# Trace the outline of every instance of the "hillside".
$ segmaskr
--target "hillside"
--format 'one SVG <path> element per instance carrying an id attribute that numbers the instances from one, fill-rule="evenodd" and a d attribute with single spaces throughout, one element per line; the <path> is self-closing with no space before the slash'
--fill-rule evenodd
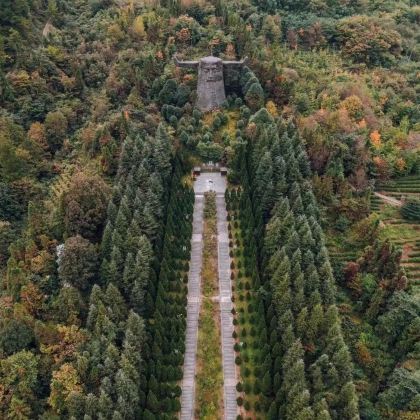
<path id="1" fill-rule="evenodd" d="M 359 419 L 417 419 L 420 415 L 419 337 L 420 287 L 420 4 L 415 0 L 16 0 L 0 0 L 0 418 L 9 419 L 243 419 L 296 420 Z M 203 85 L 210 91 L 216 82 L 221 90 L 203 98 Z M 201 104 L 215 103 L 207 113 Z M 227 167 L 227 178 L 218 168 Z"/>

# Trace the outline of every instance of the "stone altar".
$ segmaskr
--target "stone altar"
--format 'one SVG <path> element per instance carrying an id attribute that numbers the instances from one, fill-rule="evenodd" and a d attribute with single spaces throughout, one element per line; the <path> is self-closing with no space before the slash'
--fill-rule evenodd
<path id="1" fill-rule="evenodd" d="M 247 63 L 247 57 L 240 61 L 224 61 L 217 57 L 210 56 L 202 58 L 198 61 L 179 61 L 176 56 L 174 58 L 175 64 L 179 67 L 198 69 L 197 98 L 196 107 L 204 112 L 219 108 L 226 98 L 223 73 L 224 67 L 235 66 L 241 66 Z"/>

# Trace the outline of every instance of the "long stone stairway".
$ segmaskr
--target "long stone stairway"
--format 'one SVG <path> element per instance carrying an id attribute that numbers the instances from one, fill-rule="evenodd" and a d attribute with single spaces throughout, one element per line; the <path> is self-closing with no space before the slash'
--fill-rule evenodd
<path id="1" fill-rule="evenodd" d="M 196 193 L 193 215 L 193 226 L 191 254 L 190 268 L 188 278 L 188 289 L 187 320 L 184 365 L 181 402 L 181 420 L 190 420 L 194 418 L 195 386 L 196 359 L 198 330 L 198 323 L 200 308 L 200 291 L 202 260 L 203 242 L 203 217 L 204 195 Z"/>
<path id="2" fill-rule="evenodd" d="M 218 273 L 220 294 L 219 299 L 220 305 L 222 356 L 224 383 L 224 420 L 235 420 L 238 414 L 236 398 L 236 388 L 237 378 L 234 357 L 233 320 L 232 311 L 229 245 L 226 208 L 224 195 L 226 188 L 226 180 L 218 173 L 202 173 L 194 184 L 195 200 L 193 218 L 192 249 L 188 285 L 188 294 L 186 340 L 186 348 L 184 362 L 184 369 L 182 385 L 181 408 L 180 420 L 193 420 L 194 418 L 196 360 L 199 316 L 200 308 L 200 291 L 203 243 L 203 219 L 204 193 L 211 190 L 216 192 L 218 245 Z"/>

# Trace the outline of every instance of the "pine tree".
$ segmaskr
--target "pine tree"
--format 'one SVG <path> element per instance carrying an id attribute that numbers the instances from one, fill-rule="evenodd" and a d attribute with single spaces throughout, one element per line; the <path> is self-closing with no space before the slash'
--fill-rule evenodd
<path id="1" fill-rule="evenodd" d="M 315 412 L 316 414 L 315 419 L 318 420 L 331 420 L 331 414 L 330 416 L 328 405 L 325 399 L 324 398 L 315 404 Z"/>
<path id="2" fill-rule="evenodd" d="M 283 372 L 283 382 L 282 389 L 285 395 L 285 402 L 284 407 L 285 417 L 291 420 L 296 418 L 301 415 L 309 419 L 314 417 L 307 417 L 310 412 L 309 403 L 310 399 L 310 395 L 306 386 L 304 366 L 304 361 L 300 358 L 289 365 L 285 362 L 286 367 Z M 289 350 L 292 351 L 293 347 Z M 286 355 L 287 360 L 288 355 Z"/>
<path id="3" fill-rule="evenodd" d="M 121 238 L 125 238 L 127 233 L 128 227 L 128 221 L 121 206 L 120 205 L 119 209 L 115 223 L 115 230 L 117 234 L 121 237 L 113 241 L 113 246 L 117 246 L 121 249 L 120 250 L 124 249 L 125 241 Z"/>
<path id="4" fill-rule="evenodd" d="M 163 124 L 161 123 L 158 127 L 155 140 L 154 147 L 154 158 L 156 162 L 156 171 L 162 175 L 163 179 L 168 179 L 171 171 L 171 161 L 170 163 L 171 156 L 171 145 L 169 137 Z"/>
<path id="5" fill-rule="evenodd" d="M 117 178 L 121 178 L 127 175 L 130 170 L 135 162 L 133 159 L 134 141 L 131 136 L 127 136 L 123 144 L 122 150 L 120 154 L 119 168 L 118 171 Z"/>
<path id="6" fill-rule="evenodd" d="M 118 368 L 118 364 L 120 359 L 120 354 L 119 350 L 114 343 L 109 343 L 103 355 L 104 359 L 103 364 L 103 370 L 102 375 L 109 378 L 113 378 L 115 375 Z"/>
<path id="7" fill-rule="evenodd" d="M 134 414 L 135 408 L 138 403 L 139 399 L 136 385 L 127 375 L 121 368 L 117 373 L 115 378 L 116 398 L 117 396 L 116 405 L 117 409 L 120 413 L 124 413 L 124 416 L 128 418 L 134 418 Z"/>
<path id="8" fill-rule="evenodd" d="M 294 291 L 293 298 L 293 307 L 295 312 L 298 313 L 304 307 L 305 301 L 305 294 L 304 285 L 305 281 L 304 276 L 302 272 L 300 272 L 297 276 L 293 278 L 294 288 L 293 286 Z"/>
<path id="9" fill-rule="evenodd" d="M 288 255 L 293 255 L 294 252 L 300 248 L 300 239 L 298 234 L 294 229 L 286 242 L 285 248 Z"/>
<path id="10" fill-rule="evenodd" d="M 270 396 L 272 392 L 272 385 L 270 372 L 266 372 L 264 375 L 262 382 L 262 391 L 266 396 Z"/>
<path id="11" fill-rule="evenodd" d="M 141 225 L 143 230 L 146 234 L 148 238 L 152 241 L 156 239 L 157 231 L 158 233 L 159 223 L 154 214 L 150 204 L 151 203 L 147 202 L 144 206 L 142 217 L 142 221 Z"/>
<path id="12" fill-rule="evenodd" d="M 127 255 L 124 266 L 124 269 L 122 277 L 120 286 L 125 296 L 129 296 L 135 282 L 139 273 L 138 273 L 136 269 L 137 267 L 135 259 L 132 253 L 130 251 Z"/>
<path id="13" fill-rule="evenodd" d="M 323 321 L 323 308 L 321 304 L 317 304 L 311 308 L 309 319 L 308 317 L 307 331 L 306 331 L 309 341 L 314 342 L 319 335 L 320 328 L 322 327 Z"/>
<path id="14" fill-rule="evenodd" d="M 300 312 L 296 320 L 296 333 L 297 337 L 301 338 L 303 342 L 307 343 L 307 338 L 308 318 L 308 310 L 305 306 Z"/>
<path id="15" fill-rule="evenodd" d="M 293 343 L 296 338 L 292 324 L 289 324 L 284 331 L 285 332 L 281 335 L 282 349 L 283 353 L 286 353 Z"/>
<path id="16" fill-rule="evenodd" d="M 126 250 L 127 254 L 130 253 L 134 256 L 136 255 L 138 248 L 141 234 L 141 230 L 140 227 L 136 221 L 134 217 L 133 218 L 127 231 L 126 244 Z"/>
<path id="17" fill-rule="evenodd" d="M 292 303 L 292 298 L 291 294 L 289 273 L 285 273 L 284 275 L 280 275 L 280 273 L 278 277 L 273 277 L 272 283 L 273 293 L 273 301 L 275 305 L 278 316 L 280 316 L 287 311 L 291 309 Z"/>
<path id="18" fill-rule="evenodd" d="M 105 294 L 105 298 L 104 299 L 107 305 L 108 311 L 110 314 L 111 319 L 116 325 L 126 319 L 127 313 L 127 309 L 126 304 L 123 297 L 116 286 L 111 282 L 107 287 Z"/>
<path id="19" fill-rule="evenodd" d="M 124 418 L 120 411 L 116 410 L 113 412 L 112 419 L 110 420 L 124 420 Z M 124 410 L 126 407 L 125 408 L 123 405 L 122 410 Z M 123 402 L 124 401 L 121 401 L 121 405 Z M 127 412 L 130 413 L 130 411 Z"/>
<path id="20" fill-rule="evenodd" d="M 153 413 L 158 413 L 159 409 L 159 404 L 157 399 L 155 395 L 152 391 L 149 391 L 147 398 L 147 402 L 146 405 L 149 410 Z"/>
<path id="21" fill-rule="evenodd" d="M 319 268 L 319 273 L 321 280 L 320 289 L 324 304 L 327 305 L 332 305 L 335 301 L 335 294 L 336 294 L 334 277 L 331 266 L 328 260 Z"/>
<path id="22" fill-rule="evenodd" d="M 101 418 L 101 416 L 105 419 L 110 418 L 111 416 L 113 405 L 112 399 L 103 391 L 101 391 L 99 396 L 98 405 L 98 417 Z"/>
<path id="23" fill-rule="evenodd" d="M 324 386 L 322 368 L 321 369 L 322 364 L 317 362 L 319 362 L 319 359 L 318 359 L 314 364 L 310 366 L 310 371 L 312 387 L 312 393 L 314 401 L 317 401 L 322 394 L 325 388 Z"/>
<path id="24" fill-rule="evenodd" d="M 125 338 L 123 344 L 123 354 L 136 369 L 138 371 L 140 371 L 141 361 L 141 352 L 143 347 L 143 343 L 145 338 L 145 331 L 144 322 L 142 318 L 137 314 L 133 311 L 130 311 L 127 321 L 125 334 Z"/>
<path id="25" fill-rule="evenodd" d="M 101 244 L 101 255 L 103 259 L 109 258 L 112 248 L 112 240 L 113 228 L 112 224 L 109 220 L 104 230 L 104 231 Z"/>
<path id="26" fill-rule="evenodd" d="M 343 387 L 340 392 L 339 397 L 339 405 L 343 418 L 348 419 L 355 420 L 359 419 L 358 405 L 358 401 L 356 392 L 354 384 L 351 382 L 347 382 Z"/>

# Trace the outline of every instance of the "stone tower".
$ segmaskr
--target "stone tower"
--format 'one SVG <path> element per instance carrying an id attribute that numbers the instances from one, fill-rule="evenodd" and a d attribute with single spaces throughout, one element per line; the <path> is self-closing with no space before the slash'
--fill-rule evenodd
<path id="1" fill-rule="evenodd" d="M 240 66 L 246 63 L 246 59 L 239 61 L 224 61 L 219 58 L 210 56 L 199 59 L 199 61 L 180 61 L 175 57 L 174 59 L 177 66 L 198 69 L 197 99 L 196 107 L 204 112 L 210 111 L 214 109 L 220 108 L 226 98 L 223 73 L 224 66 Z"/>

